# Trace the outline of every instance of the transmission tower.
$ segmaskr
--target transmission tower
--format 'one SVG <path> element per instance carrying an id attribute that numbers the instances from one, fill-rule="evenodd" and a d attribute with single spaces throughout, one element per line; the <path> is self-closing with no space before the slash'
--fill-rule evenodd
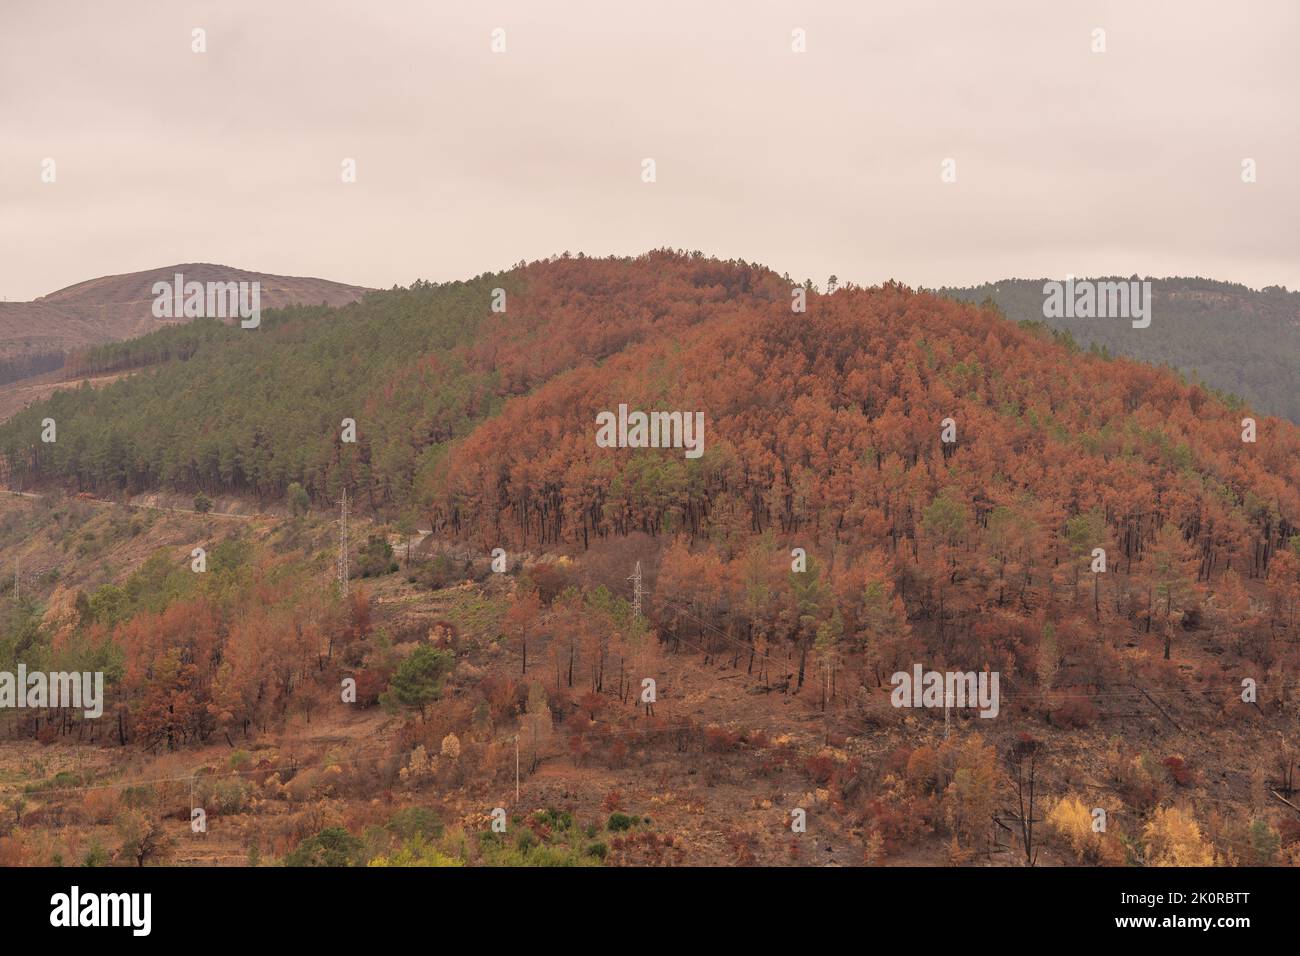
<path id="1" fill-rule="evenodd" d="M 642 586 L 641 565 L 640 561 L 637 561 L 633 574 L 627 579 L 633 582 L 633 596 L 632 611 L 635 618 L 639 619 L 641 615 L 642 603 Z"/>
<path id="2" fill-rule="evenodd" d="M 349 574 L 348 557 L 348 505 L 346 487 L 342 493 L 341 502 L 339 544 L 339 550 L 337 560 L 337 572 L 339 586 L 345 594 L 348 587 Z"/>

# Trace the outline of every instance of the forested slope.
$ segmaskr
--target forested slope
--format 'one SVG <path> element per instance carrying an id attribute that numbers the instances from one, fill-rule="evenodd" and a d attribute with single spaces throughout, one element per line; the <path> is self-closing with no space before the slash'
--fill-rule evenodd
<path id="1" fill-rule="evenodd" d="M 464 282 L 395 289 L 340 309 L 295 307 L 267 312 L 260 330 L 246 330 L 200 321 L 88 352 L 82 361 L 87 370 L 105 371 L 162 361 L 166 364 L 95 394 L 66 392 L 26 411 L 1 428 L 0 447 L 13 483 L 63 480 L 94 491 L 167 487 L 280 496 L 291 481 L 300 481 L 317 501 L 331 500 L 345 483 L 375 507 L 411 507 L 418 476 L 444 449 L 445 443 L 492 413 L 503 398 L 524 393 L 564 370 L 611 356 L 632 343 L 676 333 L 746 305 L 727 301 L 734 292 L 744 294 L 753 276 L 778 281 L 768 271 L 660 255 L 640 261 L 564 259 Z M 39 442 L 40 421 L 47 416 L 58 421 L 60 440 L 50 445 Z M 345 416 L 358 422 L 358 442 L 345 448 L 337 439 Z M 491 312 L 492 291 L 506 292 L 506 313 Z"/>
<path id="2" fill-rule="evenodd" d="M 1021 328 L 993 312 L 893 285 L 810 295 L 807 313 L 791 311 L 791 282 L 762 267 L 661 252 L 631 260 L 561 258 L 466 282 L 392 290 L 340 309 L 292 308 L 269 314 L 261 330 L 195 325 L 168 329 L 119 348 L 178 355 L 157 369 L 96 390 L 60 393 L 0 427 L 0 446 L 15 487 L 51 482 L 103 492 L 161 487 L 279 496 L 296 480 L 321 504 L 345 486 L 369 508 L 419 515 L 439 529 L 517 545 L 577 542 L 633 530 L 731 536 L 776 531 L 854 545 L 917 542 L 926 508 L 944 493 L 970 512 L 966 544 L 978 543 L 994 510 L 1012 507 L 1050 531 L 1073 515 L 1098 509 L 1130 558 L 1171 519 L 1208 562 L 1258 574 L 1294 531 L 1300 511 L 1300 433 L 1290 424 L 1262 417 L 1257 444 L 1242 442 L 1240 419 L 1250 412 L 1164 370 L 1081 352 L 1033 327 Z M 703 411 L 707 425 L 703 458 L 689 460 L 678 450 L 601 449 L 595 445 L 595 415 L 622 403 L 634 409 Z M 58 441 L 41 443 L 41 420 L 56 420 Z M 343 418 L 357 420 L 357 442 L 340 440 Z M 940 443 L 941 421 L 953 418 L 957 442 Z M 493 289 L 504 289 L 505 313 L 492 311 Z"/>
<path id="3" fill-rule="evenodd" d="M 799 763 L 852 827 L 891 853 L 939 834 L 953 846 L 985 846 L 1002 757 L 1037 739 L 1052 747 L 1054 795 L 1100 784 L 1116 793 L 1125 830 L 1076 852 L 1120 863 L 1140 831 L 1154 860 L 1165 803 L 1190 799 L 1207 829 L 1188 838 L 1203 862 L 1294 855 L 1300 833 L 1250 795 L 1292 779 L 1300 572 L 1300 429 L 1163 369 L 1082 349 L 1040 323 L 1010 323 L 999 311 L 893 285 L 823 294 L 759 266 L 659 251 L 636 259 L 559 258 L 464 282 L 390 290 L 337 310 L 297 308 L 266 314 L 258 331 L 197 323 L 111 348 L 98 361 L 162 363 L 100 388 L 58 394 L 0 427 L 11 485 L 46 490 L 0 531 L 34 563 L 64 556 L 76 572 L 57 590 L 53 566 L 10 607 L 0 665 L 105 670 L 113 741 L 161 752 L 254 738 L 337 703 L 340 679 L 355 676 L 361 708 L 403 697 L 410 720 L 388 754 L 390 783 L 417 743 L 434 753 L 449 733 L 473 747 L 485 778 L 514 772 L 512 740 L 560 730 L 575 766 L 643 767 L 666 736 L 631 757 L 623 735 L 687 728 L 716 755 L 746 745 L 769 772 L 792 723 L 819 712 L 828 742 L 836 725 L 877 750 L 843 762 L 802 755 Z M 267 519 L 219 543 L 200 525 L 124 575 L 107 566 L 118 547 L 152 532 L 116 504 L 62 499 L 59 487 L 112 494 L 162 488 L 283 498 L 294 481 L 324 510 L 344 487 L 359 506 L 352 569 L 381 583 L 333 589 L 336 533 L 326 512 Z M 890 703 L 890 675 L 919 667 L 1000 674 L 999 720 L 963 714 L 964 733 L 949 740 L 943 715 L 900 714 Z M 619 408 L 704 415 L 703 449 L 600 447 L 596 416 Z M 65 713 L 56 720 L 16 719 L 14 733 L 104 740 L 104 728 Z M 411 691 L 402 661 L 447 645 L 426 697 Z M 632 678 L 648 671 L 664 691 L 653 714 L 639 712 Z M 392 542 L 408 540 L 416 521 L 433 532 L 398 573 Z M 715 668 L 736 680 L 727 704 L 692 682 Z M 208 573 L 191 573 L 192 542 L 210 543 Z M 454 661 L 456 690 L 424 714 Z M 41 443 L 42 419 L 56 419 L 57 442 Z M 486 556 L 499 547 L 511 560 L 494 574 Z M 341 419 L 356 419 L 356 443 L 341 440 Z M 1255 419 L 1255 441 L 1243 441 L 1244 418 Z M 1240 849 L 1256 830 L 1268 846 Z M 537 762 L 556 754 L 533 742 Z"/>
<path id="4" fill-rule="evenodd" d="M 1198 278 L 1176 277 L 1152 280 L 1153 314 L 1150 327 L 1136 330 L 1123 320 L 1088 318 L 1043 318 L 1044 280 L 1006 280 L 970 288 L 941 290 L 959 300 L 978 303 L 990 298 L 1014 321 L 1041 321 L 1070 334 L 1077 343 L 1156 364 L 1167 364 L 1214 388 L 1250 400 L 1259 410 L 1300 422 L 1300 294 L 1276 286 L 1257 291 L 1238 284 Z M 1116 282 L 1126 277 L 1108 277 Z"/>

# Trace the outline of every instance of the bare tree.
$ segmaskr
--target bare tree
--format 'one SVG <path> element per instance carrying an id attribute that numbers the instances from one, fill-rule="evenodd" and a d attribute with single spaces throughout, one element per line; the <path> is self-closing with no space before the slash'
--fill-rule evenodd
<path id="1" fill-rule="evenodd" d="M 1028 735 L 1021 733 L 1008 754 L 1008 762 L 1014 775 L 1018 805 L 1018 820 L 1027 866 L 1035 866 L 1038 854 L 1034 841 L 1036 785 L 1036 763 L 1042 744 Z"/>
<path id="2" fill-rule="evenodd" d="M 1279 744 L 1277 758 L 1278 780 L 1278 788 L 1283 795 L 1290 796 L 1295 790 L 1295 774 L 1296 758 L 1295 753 L 1287 741 L 1283 740 Z"/>
<path id="3" fill-rule="evenodd" d="M 127 809 L 116 818 L 116 828 L 123 841 L 118 853 L 134 860 L 142 868 L 148 861 L 164 857 L 169 851 L 173 843 L 159 820 L 151 814 L 135 809 Z"/>

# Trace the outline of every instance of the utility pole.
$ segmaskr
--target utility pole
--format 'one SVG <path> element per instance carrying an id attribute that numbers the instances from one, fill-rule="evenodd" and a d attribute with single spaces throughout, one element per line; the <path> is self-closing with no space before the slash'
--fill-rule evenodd
<path id="1" fill-rule="evenodd" d="M 337 572 L 340 589 L 346 595 L 348 587 L 349 572 L 348 561 L 348 506 L 346 488 L 343 488 L 341 500 L 339 550 L 337 561 Z"/>
<path id="2" fill-rule="evenodd" d="M 633 574 L 627 579 L 633 582 L 633 594 L 632 611 L 634 624 L 640 624 L 642 605 L 642 588 L 641 563 L 637 560 Z M 641 651 L 640 642 L 638 640 L 633 662 L 634 668 L 639 667 Z"/>
<path id="3" fill-rule="evenodd" d="M 520 799 L 520 763 L 519 740 L 519 736 L 517 733 L 515 737 L 516 763 L 516 806 L 518 806 Z"/>

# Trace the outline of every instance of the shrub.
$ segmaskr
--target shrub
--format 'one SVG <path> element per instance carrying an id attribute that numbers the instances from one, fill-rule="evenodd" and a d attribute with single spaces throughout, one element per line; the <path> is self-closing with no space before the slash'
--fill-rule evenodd
<path id="1" fill-rule="evenodd" d="M 134 809 L 154 806 L 157 802 L 157 795 L 152 786 L 143 785 L 141 786 L 129 786 L 122 789 L 120 796 L 120 802 L 123 806 Z"/>
<path id="2" fill-rule="evenodd" d="M 1249 831 L 1249 836 L 1252 852 L 1256 863 L 1260 865 L 1270 865 L 1274 863 L 1281 843 L 1279 835 L 1265 820 L 1257 819 L 1252 822 Z"/>
<path id="3" fill-rule="evenodd" d="M 443 825 L 437 813 L 429 808 L 416 806 L 403 809 L 394 814 L 386 828 L 400 838 L 407 841 L 419 837 L 427 840 L 442 837 Z"/>
<path id="4" fill-rule="evenodd" d="M 360 577 L 369 577 L 383 575 L 397 570 L 398 566 L 393 559 L 393 549 L 387 540 L 381 535 L 370 535 L 365 546 L 361 549 L 357 563 L 357 572 Z"/>
<path id="5" fill-rule="evenodd" d="M 368 867 L 464 867 L 464 862 L 456 857 L 448 855 L 426 842 L 420 837 L 405 842 L 395 853 L 377 856 L 368 862 Z"/>
<path id="6" fill-rule="evenodd" d="M 429 588 L 436 590 L 444 588 L 464 580 L 469 571 L 469 562 L 456 560 L 446 555 L 439 555 L 432 560 L 418 575 L 419 582 Z"/>
<path id="7" fill-rule="evenodd" d="M 106 867 L 109 862 L 109 855 L 107 851 L 99 840 L 95 838 L 92 842 L 82 861 L 81 866 L 89 868 Z"/>
<path id="8" fill-rule="evenodd" d="M 1167 769 L 1174 782 L 1180 786 L 1190 786 L 1193 779 L 1192 771 L 1181 757 L 1171 756 L 1164 760 L 1163 764 Z"/>
<path id="9" fill-rule="evenodd" d="M 362 863 L 363 842 L 343 828 L 335 826 L 326 828 L 300 842 L 298 846 L 283 858 L 282 865 L 298 867 L 341 867 L 356 866 Z"/>
<path id="10" fill-rule="evenodd" d="M 1052 723 L 1063 727 L 1079 729 L 1086 728 L 1096 721 L 1098 713 L 1094 705 L 1087 699 L 1080 697 L 1075 697 L 1066 700 L 1052 712 L 1051 717 Z"/>
<path id="11" fill-rule="evenodd" d="M 564 591 L 576 583 L 576 575 L 570 566 L 557 562 L 538 562 L 529 570 L 529 577 L 544 603 L 548 606 Z"/>
<path id="12" fill-rule="evenodd" d="M 567 811 L 559 811 L 549 808 L 544 810 L 540 810 L 535 813 L 533 819 L 536 824 L 546 826 L 557 831 L 567 831 L 573 826 L 572 814 Z"/>
<path id="13" fill-rule="evenodd" d="M 607 829 L 612 832 L 627 831 L 640 822 L 638 817 L 629 815 L 619 812 L 615 812 L 610 815 L 607 824 Z"/>
<path id="14" fill-rule="evenodd" d="M 740 731 L 710 725 L 705 731 L 707 750 L 717 753 L 728 752 L 736 749 L 741 737 Z"/>
<path id="15" fill-rule="evenodd" d="M 602 864 L 599 858 L 588 854 L 577 848 L 539 844 L 523 852 L 515 846 L 492 845 L 486 848 L 482 862 L 489 866 L 570 867 L 598 866 Z"/>
<path id="16" fill-rule="evenodd" d="M 938 754 L 933 748 L 925 745 L 920 745 L 907 757 L 904 767 L 904 772 L 907 780 L 923 791 L 928 791 L 934 789 L 938 781 L 940 766 Z"/>
<path id="17" fill-rule="evenodd" d="M 381 696 L 387 689 L 394 670 L 390 667 L 371 667 L 359 671 L 355 674 L 356 686 L 356 704 L 361 707 L 372 707 L 378 704 Z"/>
<path id="18" fill-rule="evenodd" d="M 835 760 L 828 754 L 816 754 L 809 757 L 805 764 L 805 770 L 817 786 L 824 786 L 830 780 L 835 768 Z"/>
<path id="19" fill-rule="evenodd" d="M 228 815 L 239 813 L 247 809 L 252 792 L 251 782 L 241 778 L 223 777 L 209 780 L 200 779 L 196 794 L 200 804 L 210 812 Z"/>

